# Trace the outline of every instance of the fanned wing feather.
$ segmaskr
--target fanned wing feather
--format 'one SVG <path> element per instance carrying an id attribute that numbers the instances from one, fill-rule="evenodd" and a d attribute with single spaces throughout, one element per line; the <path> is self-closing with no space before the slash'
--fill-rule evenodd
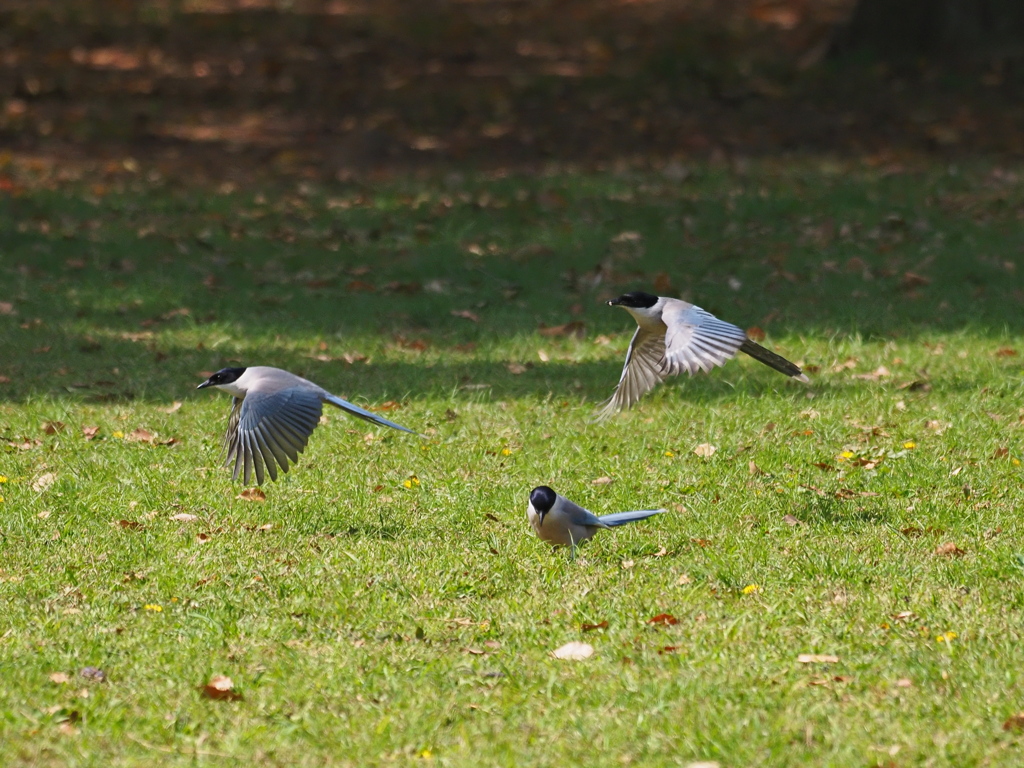
<path id="1" fill-rule="evenodd" d="M 276 481 L 278 466 L 283 473 L 289 470 L 288 459 L 294 463 L 306 447 L 309 437 L 317 426 L 323 408 L 319 392 L 306 387 L 296 386 L 271 393 L 251 392 L 243 399 L 236 398 L 226 439 L 229 465 L 234 464 L 233 478 L 237 479 L 240 473 L 247 485 L 254 472 L 258 484 L 262 484 L 267 474 Z"/>
<path id="2" fill-rule="evenodd" d="M 661 315 L 667 326 L 665 345 L 665 356 L 663 368 L 665 375 L 677 375 L 684 371 L 692 375 L 698 371 L 708 372 L 732 359 L 746 340 L 746 333 L 736 326 L 719 319 L 702 309 L 682 302 L 667 304 Z"/>
<path id="3" fill-rule="evenodd" d="M 641 397 L 666 378 L 663 366 L 665 351 L 665 335 L 664 331 L 646 329 L 638 326 L 630 344 L 621 376 L 615 391 L 597 416 L 599 420 L 604 419 L 635 404 Z"/>

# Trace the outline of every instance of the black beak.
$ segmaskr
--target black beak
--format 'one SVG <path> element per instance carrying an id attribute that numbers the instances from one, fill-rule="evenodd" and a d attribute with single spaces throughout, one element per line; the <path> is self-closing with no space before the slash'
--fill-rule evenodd
<path id="1" fill-rule="evenodd" d="M 200 389 L 208 387 L 212 385 L 211 379 L 210 381 L 209 379 L 197 386 L 197 389 Z"/>
<path id="2" fill-rule="evenodd" d="M 616 298 L 617 299 L 612 299 L 607 302 L 608 307 L 609 306 L 617 306 L 621 305 L 621 303 L 620 299 Z"/>
<path id="3" fill-rule="evenodd" d="M 538 512 L 539 522 L 539 524 L 542 528 L 544 519 L 547 513 L 545 512 Z"/>

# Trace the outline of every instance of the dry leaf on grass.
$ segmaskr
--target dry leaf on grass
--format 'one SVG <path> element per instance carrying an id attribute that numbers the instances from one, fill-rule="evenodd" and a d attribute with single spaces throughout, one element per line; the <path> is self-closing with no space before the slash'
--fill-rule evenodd
<path id="1" fill-rule="evenodd" d="M 157 409 L 165 413 L 170 414 L 174 413 L 180 409 L 183 405 L 182 401 L 174 401 L 170 406 L 163 408 Z"/>
<path id="2" fill-rule="evenodd" d="M 581 624 L 581 632 L 587 632 L 592 631 L 600 629 L 606 629 L 609 627 L 609 623 L 606 619 L 602 621 L 594 624 L 586 623 Z"/>
<path id="3" fill-rule="evenodd" d="M 143 529 L 144 526 L 140 523 L 136 521 L 124 519 L 117 520 L 117 523 L 122 529 L 139 530 Z"/>
<path id="4" fill-rule="evenodd" d="M 65 684 L 69 682 L 71 678 L 67 673 L 63 672 L 54 672 L 49 675 L 50 681 L 56 684 Z"/>
<path id="5" fill-rule="evenodd" d="M 222 675 L 216 675 L 210 679 L 207 683 L 199 688 L 202 695 L 213 700 L 236 701 L 243 698 L 241 694 L 233 690 L 234 686 L 233 681 L 229 677 Z"/>
<path id="6" fill-rule="evenodd" d="M 1002 726 L 1003 730 L 1008 731 L 1014 730 L 1017 731 L 1024 731 L 1024 711 L 1011 715 L 1011 716 L 1005 720 Z"/>
<path id="7" fill-rule="evenodd" d="M 8 315 L 8 316 L 16 314 L 14 306 L 11 302 L 0 301 L 0 315 Z"/>
<path id="8" fill-rule="evenodd" d="M 581 321 L 572 321 L 561 325 L 547 327 L 541 326 L 538 330 L 539 335 L 547 337 L 553 337 L 572 336 L 578 338 L 582 338 L 585 331 L 585 324 Z"/>
<path id="9" fill-rule="evenodd" d="M 266 501 L 266 493 L 257 487 L 252 488 L 243 490 L 236 498 L 249 501 L 262 502 Z"/>
<path id="10" fill-rule="evenodd" d="M 797 659 L 798 663 L 806 664 L 811 663 L 839 663 L 839 657 L 831 654 L 800 654 Z"/>
<path id="11" fill-rule="evenodd" d="M 595 479 L 591 481 L 591 485 L 605 485 L 613 483 L 614 479 L 608 476 L 603 476 Z"/>
<path id="12" fill-rule="evenodd" d="M 43 492 L 52 486 L 56 480 L 56 475 L 53 473 L 44 473 L 38 477 L 33 481 L 31 486 L 34 491 L 41 493 Z"/>
<path id="13" fill-rule="evenodd" d="M 895 683 L 896 687 L 905 688 L 909 688 L 913 686 L 912 681 L 908 678 L 900 678 Z"/>
<path id="14" fill-rule="evenodd" d="M 527 366 L 520 363 L 512 362 L 514 363 L 508 363 L 506 367 L 509 372 L 514 375 L 520 375 L 526 372 Z"/>
<path id="15" fill-rule="evenodd" d="M 594 649 L 591 645 L 577 641 L 572 641 L 560 647 L 552 652 L 553 656 L 558 659 L 569 660 L 583 660 L 591 657 L 594 653 Z"/>
<path id="16" fill-rule="evenodd" d="M 180 513 L 170 517 L 169 520 L 173 521 L 182 522 L 192 522 L 198 520 L 198 516 L 186 513 Z"/>
<path id="17" fill-rule="evenodd" d="M 451 310 L 450 314 L 455 317 L 465 319 L 478 324 L 480 318 L 477 314 L 469 310 Z"/>
<path id="18" fill-rule="evenodd" d="M 755 342 L 759 342 L 764 341 L 766 335 L 764 330 L 757 326 L 752 326 L 746 330 L 746 334 L 749 339 Z"/>
<path id="19" fill-rule="evenodd" d="M 95 438 L 98 434 L 101 428 L 97 426 L 82 426 L 82 434 L 85 440 L 91 440 Z"/>
<path id="20" fill-rule="evenodd" d="M 58 421 L 48 421 L 44 423 L 42 428 L 45 434 L 49 435 L 53 435 L 63 431 L 65 428 L 65 423 Z"/>
<path id="21" fill-rule="evenodd" d="M 716 447 L 708 443 L 701 443 L 693 449 L 693 453 L 699 457 L 704 458 L 710 458 L 717 451 Z"/>
<path id="22" fill-rule="evenodd" d="M 656 625 L 669 626 L 678 624 L 679 620 L 671 614 L 663 613 L 650 618 L 647 622 L 649 624 Z"/>
<path id="23" fill-rule="evenodd" d="M 784 515 L 783 522 L 790 526 L 796 526 L 801 524 L 801 520 L 790 514 Z"/>
<path id="24" fill-rule="evenodd" d="M 148 442 L 152 443 L 154 438 L 153 434 L 142 428 L 137 428 L 125 437 L 126 440 L 134 442 Z"/>
<path id="25" fill-rule="evenodd" d="M 950 541 L 937 546 L 935 550 L 936 555 L 951 557 L 959 557 L 964 555 L 967 553 L 958 547 L 954 542 Z"/>

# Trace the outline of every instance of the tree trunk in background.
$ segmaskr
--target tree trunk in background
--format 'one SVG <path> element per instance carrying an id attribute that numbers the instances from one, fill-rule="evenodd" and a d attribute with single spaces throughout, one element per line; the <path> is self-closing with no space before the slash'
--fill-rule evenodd
<path id="1" fill-rule="evenodd" d="M 859 0 L 847 26 L 838 33 L 832 48 L 832 53 L 845 53 L 865 49 L 890 59 L 944 56 L 989 55 L 1002 58 L 1021 55 L 1024 51 L 1024 0 Z"/>

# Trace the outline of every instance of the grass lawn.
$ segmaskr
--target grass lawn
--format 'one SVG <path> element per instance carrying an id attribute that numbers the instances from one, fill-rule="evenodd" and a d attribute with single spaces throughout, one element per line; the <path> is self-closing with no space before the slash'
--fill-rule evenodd
<path id="1" fill-rule="evenodd" d="M 885 167 L 801 161 L 738 169 L 696 165 L 690 172 L 438 178 L 364 186 L 195 189 L 127 170 L 87 183 L 31 166 L 11 165 L 0 206 L 0 759 L 3 765 L 64 766 L 233 765 L 672 766 L 711 760 L 726 766 L 1022 765 L 1024 732 L 1003 723 L 1024 708 L 1022 414 L 1024 193 L 1012 172 L 990 168 Z M 299 464 L 259 502 L 242 499 L 218 457 L 231 399 L 194 388 L 209 372 L 230 364 L 280 365 L 427 435 L 423 439 L 370 427 L 331 408 Z M 658 285 L 744 327 L 762 327 L 769 347 L 804 365 L 813 382 L 806 388 L 746 358 L 710 375 L 669 382 L 630 412 L 601 425 L 589 420 L 614 387 L 634 325 L 626 313 L 603 305 L 608 296 Z M 524 516 L 528 490 L 544 482 L 597 513 L 660 506 L 669 514 L 597 536 L 574 561 L 534 539 Z M 198 690 L 215 675 L 229 675 L 240 700 L 212 700 Z M 585 661 L 555 660 L 550 652 L 575 639 L 596 649 Z M 81 676 L 84 667 L 102 669 L 105 682 Z"/>

